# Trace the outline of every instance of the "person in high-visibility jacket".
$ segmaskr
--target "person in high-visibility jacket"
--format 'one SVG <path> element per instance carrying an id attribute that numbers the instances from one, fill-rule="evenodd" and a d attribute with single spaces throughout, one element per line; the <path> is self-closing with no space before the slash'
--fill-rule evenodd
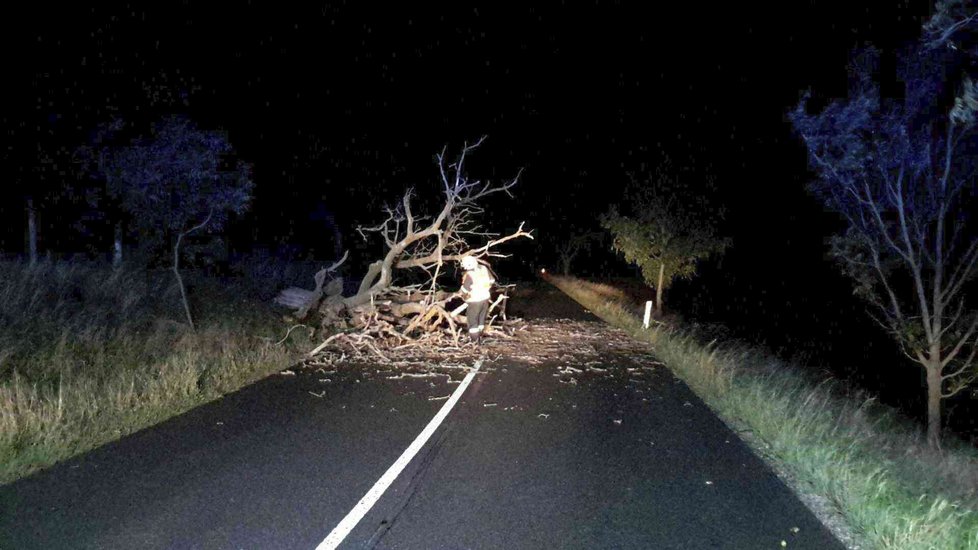
<path id="1" fill-rule="evenodd" d="M 477 344 L 481 343 L 491 296 L 490 291 L 495 279 L 490 269 L 473 256 L 464 256 L 460 261 L 464 274 L 462 280 L 462 286 L 459 293 L 468 305 L 466 310 L 470 339 Z"/>

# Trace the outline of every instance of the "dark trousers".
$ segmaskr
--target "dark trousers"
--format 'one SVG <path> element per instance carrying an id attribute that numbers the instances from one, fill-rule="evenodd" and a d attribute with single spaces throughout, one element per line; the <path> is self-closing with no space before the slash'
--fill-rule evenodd
<path id="1" fill-rule="evenodd" d="M 489 304 L 489 300 L 476 302 L 469 302 L 466 311 L 469 330 L 469 334 L 474 336 L 480 334 L 484 331 Z"/>

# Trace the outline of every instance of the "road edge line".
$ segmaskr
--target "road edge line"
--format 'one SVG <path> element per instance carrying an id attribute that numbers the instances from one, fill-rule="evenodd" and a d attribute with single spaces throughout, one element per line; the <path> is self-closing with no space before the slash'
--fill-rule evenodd
<path id="1" fill-rule="evenodd" d="M 427 442 L 451 411 L 482 366 L 482 359 L 479 359 L 452 395 L 428 424 L 411 444 L 368 491 L 343 519 L 316 548 L 316 550 L 335 550 L 366 514 Z"/>

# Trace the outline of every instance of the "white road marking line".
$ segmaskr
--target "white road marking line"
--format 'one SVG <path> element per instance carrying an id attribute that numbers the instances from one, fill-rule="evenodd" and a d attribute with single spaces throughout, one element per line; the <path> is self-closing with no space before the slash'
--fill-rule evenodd
<path id="1" fill-rule="evenodd" d="M 480 358 L 449 399 L 419 435 L 394 463 L 344 518 L 316 548 L 316 550 L 334 550 L 340 544 L 372 507 L 434 433 L 450 412 L 483 364 Z"/>

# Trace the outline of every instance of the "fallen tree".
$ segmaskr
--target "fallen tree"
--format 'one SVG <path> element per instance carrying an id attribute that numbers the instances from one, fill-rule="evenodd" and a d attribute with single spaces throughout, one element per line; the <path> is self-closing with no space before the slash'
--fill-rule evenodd
<path id="1" fill-rule="evenodd" d="M 446 275 L 446 263 L 457 262 L 464 256 L 505 258 L 495 247 L 517 238 L 534 238 L 522 223 L 508 235 L 494 233 L 483 227 L 481 222 L 485 199 L 497 193 L 512 197 L 511 190 L 517 183 L 520 174 L 503 184 L 469 180 L 464 171 L 466 157 L 483 142 L 481 138 L 476 144 L 464 145 L 456 160 L 449 164 L 443 151 L 436 157 L 440 178 L 440 207 L 427 215 L 416 211 L 416 197 L 413 189 L 407 189 L 396 206 L 384 208 L 384 220 L 373 226 L 356 228 L 364 240 L 378 238 L 383 240 L 386 251 L 383 256 L 370 264 L 354 295 L 342 295 L 343 281 L 336 273 L 348 256 L 315 274 L 315 289 L 288 288 L 279 294 L 275 302 L 294 309 L 296 319 L 303 322 L 315 315 L 326 340 L 309 354 L 314 355 L 328 346 L 343 342 L 358 350 L 366 349 L 383 358 L 382 349 L 444 342 L 447 337 L 457 346 L 459 339 L 459 329 L 466 324 L 464 303 L 455 305 L 459 300 L 456 292 L 445 290 L 439 281 Z M 490 322 L 500 312 L 504 312 L 507 286 L 490 306 Z"/>

